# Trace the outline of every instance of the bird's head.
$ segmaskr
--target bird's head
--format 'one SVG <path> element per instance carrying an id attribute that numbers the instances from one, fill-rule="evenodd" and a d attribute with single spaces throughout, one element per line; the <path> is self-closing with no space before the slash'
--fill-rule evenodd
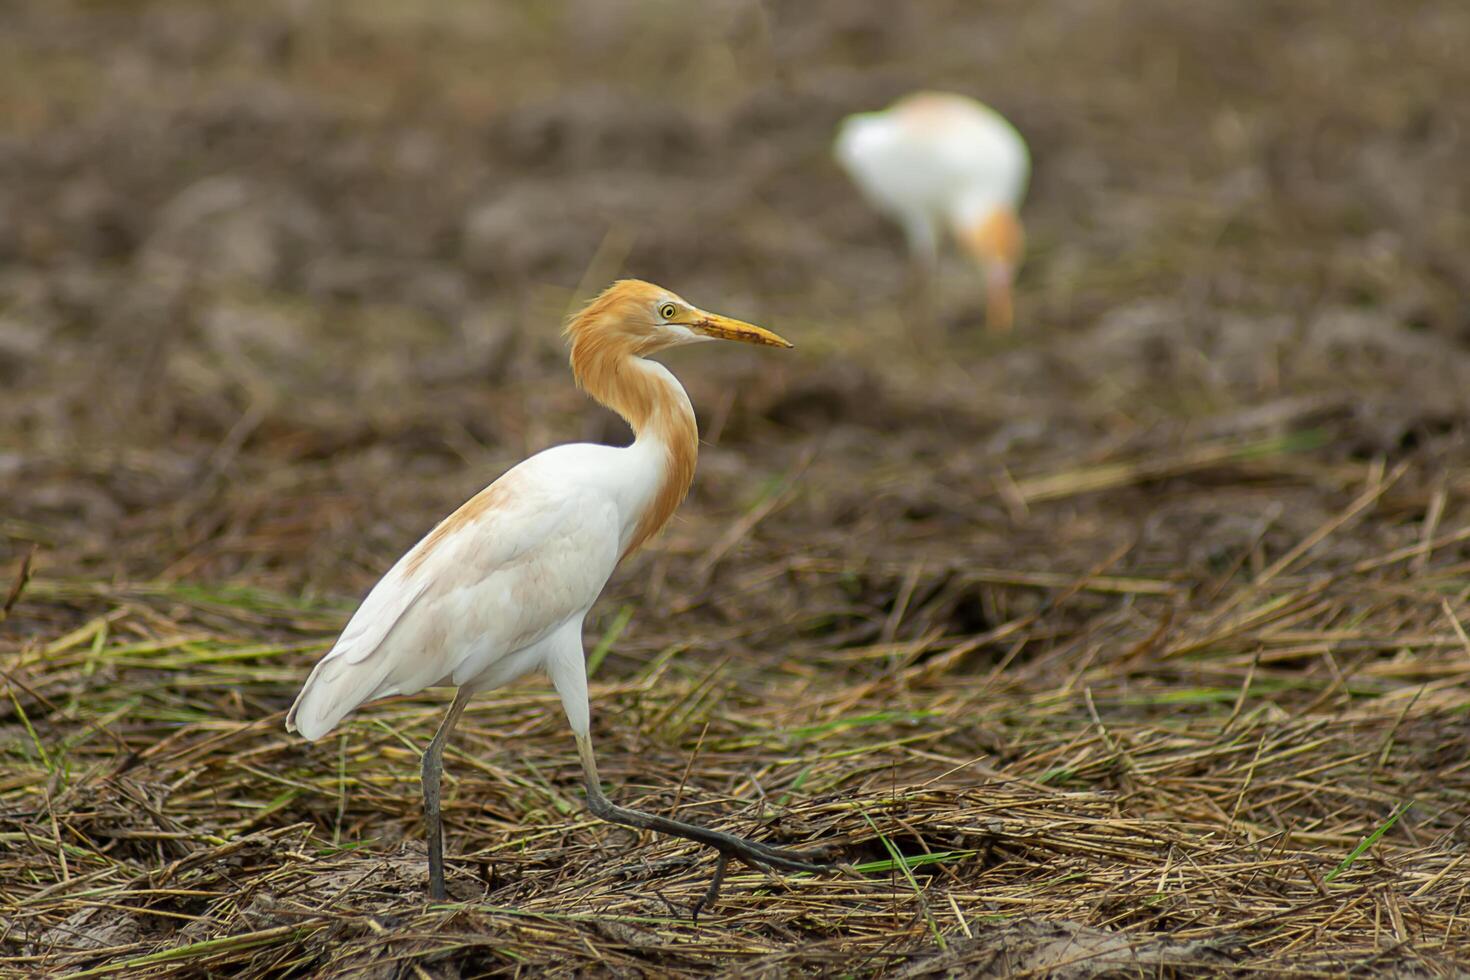
<path id="1" fill-rule="evenodd" d="M 1010 331 L 1013 320 L 1013 284 L 1024 253 L 1025 239 L 1023 227 L 1014 210 L 1004 206 L 988 208 L 976 215 L 967 215 L 955 222 L 953 230 L 956 238 L 965 251 L 980 265 L 986 278 L 987 290 L 987 321 L 991 329 L 1001 332 Z"/>
<path id="2" fill-rule="evenodd" d="M 794 345 L 774 333 L 758 326 L 706 311 L 692 305 L 673 292 L 651 283 L 632 279 L 616 281 L 567 322 L 566 332 L 576 360 L 579 352 L 643 356 L 677 346 L 717 339 L 788 348 Z"/>

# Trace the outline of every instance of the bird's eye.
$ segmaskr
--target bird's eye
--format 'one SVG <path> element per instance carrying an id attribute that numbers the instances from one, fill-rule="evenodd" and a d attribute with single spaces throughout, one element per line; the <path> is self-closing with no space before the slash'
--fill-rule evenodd
<path id="1" fill-rule="evenodd" d="M 677 315 L 677 309 L 675 305 L 671 303 L 664 303 L 658 310 L 660 317 L 665 320 L 671 320 Z"/>

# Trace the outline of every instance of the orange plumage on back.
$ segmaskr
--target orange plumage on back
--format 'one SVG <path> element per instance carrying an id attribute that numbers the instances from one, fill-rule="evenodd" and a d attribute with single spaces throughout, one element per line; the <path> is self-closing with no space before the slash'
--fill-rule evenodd
<path id="1" fill-rule="evenodd" d="M 429 558 L 442 541 L 458 533 L 491 510 L 504 506 L 512 501 L 515 495 L 514 480 L 503 478 L 480 492 L 442 521 L 407 555 L 405 571 L 410 575 L 416 573 Z"/>

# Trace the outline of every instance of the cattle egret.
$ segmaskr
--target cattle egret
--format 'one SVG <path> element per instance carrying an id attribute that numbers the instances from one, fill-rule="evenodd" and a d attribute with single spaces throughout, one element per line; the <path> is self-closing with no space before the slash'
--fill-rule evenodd
<path id="1" fill-rule="evenodd" d="M 903 225 L 911 253 L 924 280 L 932 279 L 937 267 L 941 232 L 946 228 L 961 248 L 981 266 L 986 280 L 988 326 L 994 331 L 1007 332 L 1013 324 L 1012 284 L 1024 251 L 1024 235 L 1018 212 L 1027 187 L 1030 165 L 1027 145 L 1015 128 L 997 112 L 970 98 L 946 93 L 922 92 L 907 96 L 885 110 L 848 116 L 839 127 L 834 149 L 836 157 L 871 204 Z"/>
<path id="2" fill-rule="evenodd" d="M 618 563 L 662 528 L 685 497 L 694 475 L 698 438 L 695 416 L 686 392 L 670 371 L 647 356 L 668 348 L 717 338 L 789 349 L 788 341 L 760 327 L 700 310 L 668 290 L 646 282 L 625 279 L 612 285 L 569 321 L 566 331 L 574 380 L 589 396 L 627 419 L 636 437 L 626 448 L 576 443 L 547 449 L 514 467 L 444 520 L 402 557 L 372 589 L 336 642 L 311 673 L 287 716 L 286 727 L 315 742 L 366 701 L 446 684 L 458 688 L 451 706 L 422 758 L 422 784 L 427 830 L 431 896 L 445 899 L 440 791 L 443 748 L 472 694 L 498 688 L 538 667 L 549 674 L 567 715 L 584 769 L 589 810 L 603 820 L 694 840 L 719 851 L 713 882 L 694 912 L 716 897 L 729 857 L 766 869 L 821 871 L 832 866 L 805 853 L 776 847 L 610 803 L 601 789 L 589 731 L 589 708 L 582 636 L 583 621 Z"/>

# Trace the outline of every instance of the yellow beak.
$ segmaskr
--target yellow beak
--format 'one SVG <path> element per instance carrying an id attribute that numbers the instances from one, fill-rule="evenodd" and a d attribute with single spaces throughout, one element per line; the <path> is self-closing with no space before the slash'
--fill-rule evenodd
<path id="1" fill-rule="evenodd" d="M 778 335 L 761 327 L 741 321 L 700 310 L 695 312 L 693 318 L 687 323 L 688 329 L 697 334 L 713 338 L 791 349 L 794 345 Z"/>

